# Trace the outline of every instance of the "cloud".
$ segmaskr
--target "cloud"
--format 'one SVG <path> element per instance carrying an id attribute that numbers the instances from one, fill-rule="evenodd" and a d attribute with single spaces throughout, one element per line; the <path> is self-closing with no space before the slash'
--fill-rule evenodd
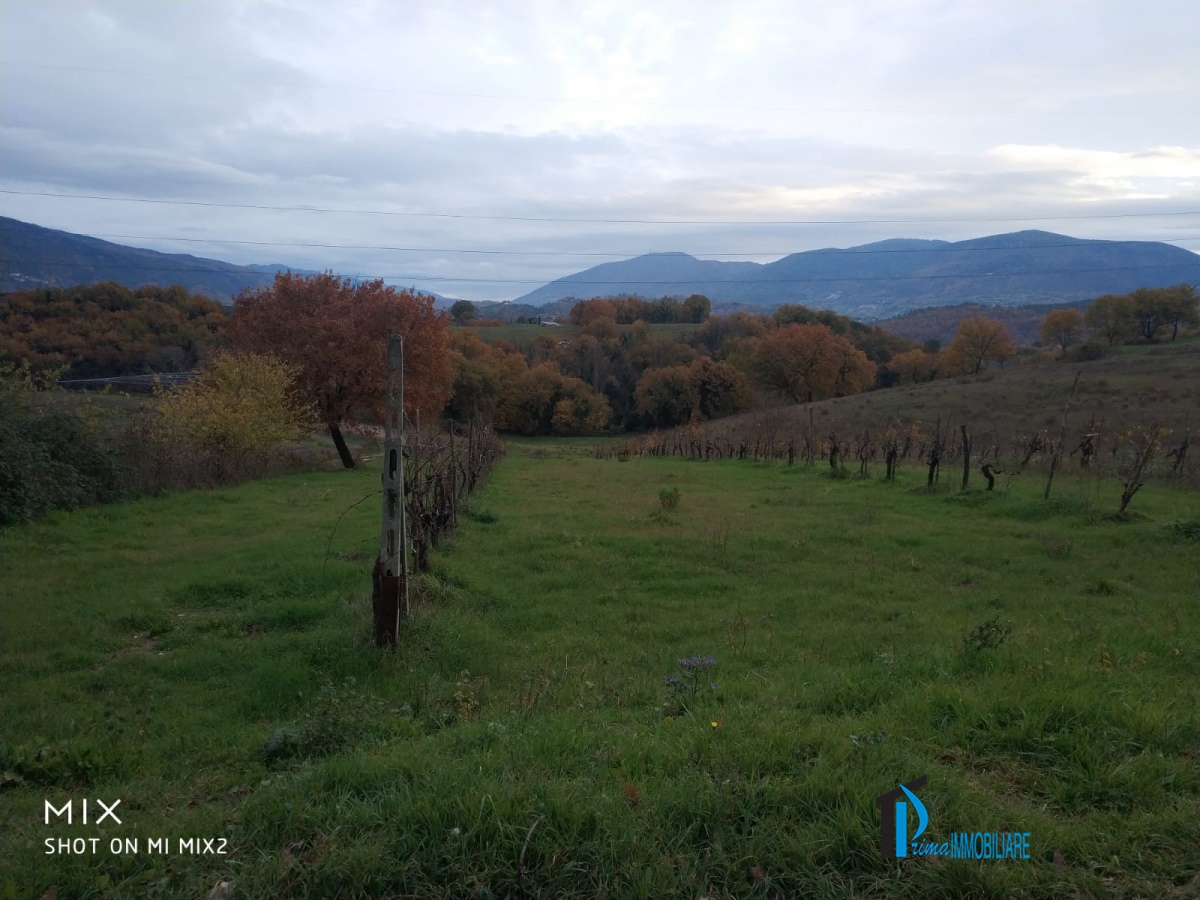
<path id="1" fill-rule="evenodd" d="M 897 235 L 956 239 L 1035 225 L 1082 236 L 1194 240 L 1194 222 L 1182 217 L 1060 220 L 1051 217 L 1196 209 L 1200 121 L 1184 113 L 1200 84 L 1192 40 L 1200 10 L 1195 4 L 974 4 L 859 2 L 839 4 L 665 2 L 648 7 L 622 3 L 436 4 L 249 2 L 154 4 L 79 0 L 68 17 L 51 4 L 9 3 L 0 8 L 0 188 L 53 192 L 462 217 L 296 212 L 4 196 L 5 215 L 84 233 L 141 235 L 130 243 L 249 262 L 275 261 L 368 274 L 495 280 L 429 283 L 476 298 L 504 298 L 601 260 L 585 254 L 680 250 L 697 254 L 752 254 L 756 260 L 819 246 L 845 246 Z M 505 250 L 513 255 L 305 248 L 302 243 Z M 762 221 L 759 225 L 515 221 L 519 218 Z M 785 225 L 796 220 L 855 221 L 848 225 Z M 183 237 L 211 239 L 211 244 L 173 243 Z"/>

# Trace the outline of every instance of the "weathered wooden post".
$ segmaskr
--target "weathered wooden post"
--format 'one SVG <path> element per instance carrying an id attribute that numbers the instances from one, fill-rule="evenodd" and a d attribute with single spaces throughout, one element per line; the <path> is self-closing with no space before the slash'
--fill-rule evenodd
<path id="1" fill-rule="evenodd" d="M 395 646 L 402 621 L 408 614 L 408 537 L 406 516 L 404 468 L 403 351 L 403 337 L 390 336 L 388 340 L 387 360 L 386 411 L 384 422 L 384 453 L 382 518 L 379 555 L 373 573 L 373 604 L 375 642 L 380 646 Z"/>

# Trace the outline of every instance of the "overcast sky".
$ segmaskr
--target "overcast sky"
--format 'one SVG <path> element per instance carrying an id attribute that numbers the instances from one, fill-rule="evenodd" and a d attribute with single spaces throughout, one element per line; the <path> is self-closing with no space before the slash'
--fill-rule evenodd
<path id="1" fill-rule="evenodd" d="M 165 251 L 378 276 L 470 299 L 511 299 L 547 281 L 607 260 L 672 249 L 708 258 L 770 260 L 791 252 L 905 236 L 955 240 L 1029 228 L 1107 239 L 1164 240 L 1200 252 L 1200 4 L 1196 0 L 840 2 L 292 2 L 0 0 L 0 208 L 7 217 Z M 192 203 L 188 204 L 34 196 L 29 192 Z"/>

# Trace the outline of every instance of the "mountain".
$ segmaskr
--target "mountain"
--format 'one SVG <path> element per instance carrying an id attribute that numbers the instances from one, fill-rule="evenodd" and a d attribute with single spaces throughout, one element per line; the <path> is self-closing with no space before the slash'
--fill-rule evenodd
<path id="1" fill-rule="evenodd" d="M 243 289 L 270 286 L 277 272 L 290 271 L 304 275 L 318 274 L 312 270 L 294 268 L 283 264 L 241 266 L 186 254 L 170 254 L 130 247 L 91 237 L 47 228 L 0 216 L 0 293 L 43 287 L 65 287 L 103 281 L 113 281 L 132 288 L 145 284 L 178 285 L 225 303 Z M 434 298 L 448 305 L 453 302 L 434 294 Z"/>
<path id="2" fill-rule="evenodd" d="M 1169 244 L 1154 242 L 1086 240 L 1042 231 L 1024 231 L 957 242 L 894 239 L 844 249 L 832 248 L 792 254 L 768 264 L 700 260 L 683 253 L 659 253 L 600 265 L 558 280 L 518 298 L 513 302 L 536 305 L 567 297 L 583 298 L 627 293 L 648 296 L 706 294 L 718 308 L 740 305 L 774 307 L 788 302 L 829 309 L 861 319 L 882 319 L 917 309 L 968 303 L 1009 306 L 1079 303 L 1105 293 L 1126 293 L 1140 287 L 1159 287 L 1183 282 L 1200 283 L 1200 256 Z"/>

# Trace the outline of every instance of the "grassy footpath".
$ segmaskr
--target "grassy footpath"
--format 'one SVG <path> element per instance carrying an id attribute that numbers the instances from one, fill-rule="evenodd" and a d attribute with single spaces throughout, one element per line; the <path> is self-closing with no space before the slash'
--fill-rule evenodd
<path id="1" fill-rule="evenodd" d="M 0 859 L 5 896 L 178 896 L 202 896 L 224 876 L 238 897 L 738 896 L 933 897 L 1193 896 L 1197 894 L 1197 542 L 1167 523 L 1197 521 L 1197 495 L 1148 487 L 1134 500 L 1135 521 L 1111 521 L 1119 486 L 1064 477 L 1049 504 L 1031 478 L 992 495 L 914 492 L 924 473 L 910 468 L 895 485 L 741 462 L 592 461 L 581 442 L 514 443 L 452 545 L 442 546 L 397 654 L 375 651 L 368 630 L 368 573 L 379 524 L 374 498 L 346 513 L 323 561 L 338 514 L 379 484 L 374 472 L 309 475 L 58 515 L 3 533 L 3 707 Z M 930 840 L 958 831 L 1029 831 L 1030 861 L 882 860 L 875 796 L 924 774 Z M 121 798 L 121 824 L 43 824 L 43 801 Z M 45 855 L 44 839 L 101 837 L 97 854 Z M 178 851 L 179 838 L 225 838 L 227 855 Z M 110 853 L 111 838 L 138 838 L 138 853 Z M 146 853 L 147 838 L 170 838 L 170 853 Z M 712 655 L 716 666 L 683 668 L 677 660 Z"/>

